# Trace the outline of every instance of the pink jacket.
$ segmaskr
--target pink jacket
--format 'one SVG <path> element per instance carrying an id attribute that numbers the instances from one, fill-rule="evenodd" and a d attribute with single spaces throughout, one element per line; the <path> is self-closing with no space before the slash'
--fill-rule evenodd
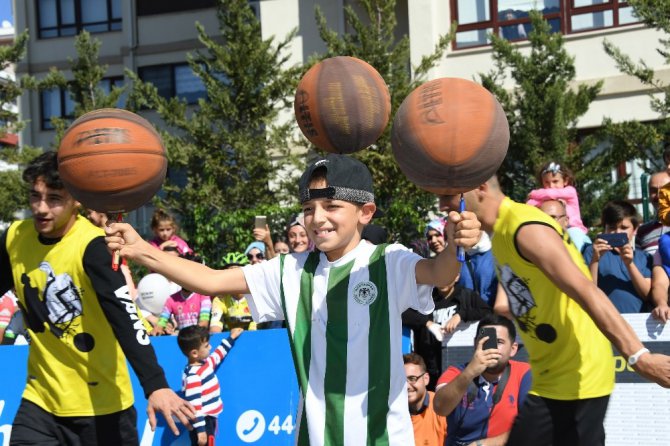
<path id="1" fill-rule="evenodd" d="M 192 250 L 189 246 L 186 241 L 178 236 L 174 235 L 169 239 L 177 243 L 177 248 L 180 255 L 192 252 Z M 157 248 L 159 248 L 164 241 L 158 238 L 153 238 L 149 243 Z"/>
<path id="2" fill-rule="evenodd" d="M 566 212 L 569 219 L 569 226 L 578 228 L 585 233 L 589 232 L 582 222 L 578 197 L 576 189 L 570 185 L 563 188 L 544 188 L 531 190 L 527 204 L 537 207 L 545 201 L 550 200 L 562 200 L 566 205 Z"/>

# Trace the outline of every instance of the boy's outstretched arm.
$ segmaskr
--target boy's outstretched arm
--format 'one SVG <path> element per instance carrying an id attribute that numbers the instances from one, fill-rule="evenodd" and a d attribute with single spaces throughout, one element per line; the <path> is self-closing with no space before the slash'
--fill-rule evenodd
<path id="1" fill-rule="evenodd" d="M 479 240 L 481 236 L 480 223 L 475 214 L 468 211 L 459 212 L 451 211 L 448 216 L 448 222 L 445 228 L 448 243 L 446 248 L 439 255 L 432 259 L 424 259 L 418 262 L 416 268 L 416 278 L 417 284 L 424 284 L 438 286 L 445 286 L 453 283 L 456 276 L 460 271 L 461 266 L 456 257 L 456 247 L 459 246 L 468 249 L 474 246 Z"/>
<path id="2" fill-rule="evenodd" d="M 199 263 L 173 256 L 157 249 L 141 238 L 137 232 L 128 223 L 113 223 L 105 228 L 106 235 L 105 240 L 109 249 L 113 251 L 119 250 L 121 256 L 132 260 L 146 267 L 151 270 L 161 274 L 185 288 L 206 295 L 239 294 L 248 294 L 249 290 L 242 269 L 215 270 Z"/>

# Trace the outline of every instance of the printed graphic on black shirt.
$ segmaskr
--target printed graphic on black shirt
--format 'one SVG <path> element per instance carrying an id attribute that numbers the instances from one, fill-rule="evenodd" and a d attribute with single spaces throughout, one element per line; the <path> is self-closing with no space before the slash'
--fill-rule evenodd
<path id="1" fill-rule="evenodd" d="M 519 328 L 526 333 L 537 339 L 548 343 L 552 343 L 556 340 L 557 334 L 555 328 L 550 325 L 545 323 L 537 324 L 535 313 L 537 306 L 528 286 L 525 281 L 514 273 L 510 266 L 506 264 L 499 268 L 500 271 L 501 283 L 508 297 L 510 309 L 517 321 Z"/>
<path id="2" fill-rule="evenodd" d="M 72 338 L 73 345 L 82 352 L 90 352 L 94 346 L 94 339 L 89 333 L 74 334 L 76 325 L 79 324 L 82 313 L 82 303 L 80 291 L 74 283 L 70 275 L 66 273 L 56 275 L 51 266 L 48 262 L 42 262 L 38 268 L 47 275 L 46 287 L 40 296 L 40 289 L 31 286 L 30 277 L 25 273 L 21 275 L 26 308 L 21 310 L 24 312 L 27 325 L 33 332 L 40 333 L 44 332 L 46 323 L 51 333 L 57 337 L 67 342 Z"/>

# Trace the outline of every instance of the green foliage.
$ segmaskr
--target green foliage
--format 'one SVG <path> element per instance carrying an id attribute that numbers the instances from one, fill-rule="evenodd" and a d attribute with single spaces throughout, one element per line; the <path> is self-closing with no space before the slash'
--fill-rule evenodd
<path id="1" fill-rule="evenodd" d="M 650 160 L 650 167 L 642 166 L 649 172 L 663 170 L 665 166 L 662 161 L 662 153 L 666 144 L 670 143 L 670 86 L 656 77 L 653 69 L 643 59 L 635 62 L 629 56 L 625 54 L 610 41 L 606 40 L 603 43 L 604 50 L 616 63 L 619 70 L 623 73 L 636 78 L 649 89 L 649 96 L 651 108 L 659 114 L 659 121 L 644 124 L 634 121 L 630 121 L 617 124 L 608 123 L 609 130 L 618 136 L 618 140 L 628 144 L 634 141 L 638 152 L 638 158 Z M 670 0 L 630 0 L 629 3 L 633 8 L 637 17 L 648 26 L 666 34 L 670 33 Z M 670 39 L 659 39 L 660 47 L 656 51 L 665 58 L 666 66 L 670 61 Z"/>
<path id="2" fill-rule="evenodd" d="M 27 189 L 21 177 L 21 167 L 38 154 L 39 150 L 28 147 L 18 149 L 14 147 L 0 148 L 0 162 L 9 165 L 18 165 L 18 169 L 0 170 L 0 221 L 12 221 L 16 212 L 25 208 L 28 201 Z M 15 81 L 5 77 L 0 84 L 0 136 L 4 136 L 9 133 L 18 133 L 24 126 L 17 113 L 13 111 L 13 106 L 24 90 L 24 84 L 31 79 L 27 77 L 23 80 Z M 19 63 L 25 55 L 29 35 L 27 30 L 16 36 L 13 44 L 0 47 L 0 70 L 4 70 L 11 66 Z"/>
<path id="3" fill-rule="evenodd" d="M 75 104 L 74 118 L 96 109 L 117 107 L 118 100 L 127 87 L 113 86 L 109 92 L 105 91 L 100 85 L 107 72 L 108 66 L 99 64 L 100 40 L 92 38 L 86 30 L 75 37 L 76 59 L 68 58 L 73 80 L 69 81 L 61 71 L 51 70 L 47 76 L 35 85 L 37 89 L 43 90 L 55 88 L 61 88 L 66 90 Z M 56 131 L 56 136 L 53 142 L 54 147 L 58 147 L 61 139 L 70 122 L 69 118 L 53 117 L 51 121 Z"/>
<path id="4" fill-rule="evenodd" d="M 563 35 L 551 32 L 551 28 L 540 12 L 531 10 L 530 16 L 533 30 L 529 34 L 530 52 L 522 52 L 519 47 L 496 35 L 491 35 L 495 68 L 487 74 L 480 74 L 483 85 L 495 94 L 505 110 L 510 128 L 510 142 L 508 154 L 499 171 L 500 180 L 504 191 L 515 200 L 525 201 L 529 190 L 539 187 L 536 177 L 542 164 L 553 160 L 567 166 L 575 173 L 576 185 L 580 199 L 582 218 L 587 226 L 596 222 L 603 204 L 612 198 L 625 196 L 628 184 L 624 181 L 612 184 L 610 171 L 621 162 L 631 159 L 631 151 L 618 151 L 613 149 L 613 143 L 620 147 L 623 142 L 614 134 L 599 133 L 583 138 L 579 138 L 576 125 L 579 118 L 585 114 L 601 88 L 602 82 L 574 86 L 575 74 L 574 59 L 565 51 Z M 511 81 L 513 88 L 508 85 L 505 81 Z M 606 139 L 608 144 L 601 143 Z"/>
<path id="5" fill-rule="evenodd" d="M 272 38 L 263 40 L 259 22 L 246 0 L 219 0 L 217 12 L 221 38 L 210 37 L 202 25 L 196 25 L 204 49 L 188 55 L 189 64 L 206 88 L 207 96 L 194 107 L 179 98 L 161 98 L 153 84 L 142 82 L 133 72 L 126 72 L 133 81 L 133 89 L 129 97 L 129 107 L 136 109 L 149 108 L 156 111 L 164 123 L 161 133 L 168 152 L 172 179 L 167 181 L 160 204 L 180 214 L 183 228 L 197 251 L 213 266 L 222 253 L 243 248 L 252 240 L 253 216 L 262 212 L 275 222 L 281 221 L 294 199 L 268 185 L 283 178 L 276 173 L 285 167 L 290 175 L 294 172 L 288 150 L 293 122 L 276 125 L 280 111 L 290 107 L 299 72 L 299 68 L 286 68 L 289 59 L 288 46 L 295 35 L 295 30 L 278 43 Z"/>
<path id="6" fill-rule="evenodd" d="M 448 34 L 441 37 L 432 53 L 423 57 L 419 65 L 410 72 L 410 56 L 408 35 L 397 40 L 395 32 L 397 22 L 395 10 L 396 0 L 359 0 L 359 5 L 364 14 L 361 18 L 350 4 L 344 7 L 345 20 L 352 31 L 341 35 L 328 28 L 327 22 L 321 10 L 317 7 L 316 18 L 321 37 L 325 43 L 328 51 L 320 57 L 325 58 L 344 55 L 360 58 L 374 67 L 386 81 L 390 91 L 392 108 L 391 119 L 406 96 L 425 80 L 429 70 L 435 66 L 444 55 L 453 38 L 455 27 Z M 407 180 L 400 170 L 393 156 L 390 140 L 391 122 L 383 134 L 373 146 L 359 152 L 355 156 L 367 165 L 373 175 L 377 206 L 386 213 L 377 223 L 387 228 L 391 237 L 407 244 L 421 235 L 418 231 L 425 223 L 428 214 L 435 209 L 435 196 L 421 190 Z"/>

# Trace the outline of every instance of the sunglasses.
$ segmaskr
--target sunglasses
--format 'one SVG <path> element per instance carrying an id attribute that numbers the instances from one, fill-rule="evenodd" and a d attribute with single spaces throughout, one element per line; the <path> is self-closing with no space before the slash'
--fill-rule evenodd
<path id="1" fill-rule="evenodd" d="M 255 258 L 259 260 L 263 260 L 264 258 L 264 257 L 263 253 L 253 254 L 250 253 L 246 255 L 246 256 L 248 260 L 251 260 Z"/>

